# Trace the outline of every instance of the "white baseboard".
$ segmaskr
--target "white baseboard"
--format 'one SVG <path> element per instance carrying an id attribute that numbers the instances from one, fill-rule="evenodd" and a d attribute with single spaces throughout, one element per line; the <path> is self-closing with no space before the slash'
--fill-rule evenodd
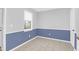
<path id="1" fill-rule="evenodd" d="M 51 40 L 59 41 L 69 43 L 71 42 L 69 41 L 62 40 L 51 38 L 39 36 L 37 36 L 29 40 L 18 46 L 8 51 L 13 51 L 18 48 L 20 47 L 33 40 L 36 38 L 43 38 Z"/>
<path id="2" fill-rule="evenodd" d="M 59 41 L 63 42 L 70 43 L 70 41 L 61 40 L 59 39 L 51 38 L 40 36 L 38 36 L 36 37 L 43 38 L 51 40 Z"/>
<path id="3" fill-rule="evenodd" d="M 36 38 L 37 38 L 37 36 L 27 41 L 22 44 L 21 44 L 18 46 L 8 51 L 13 51 L 18 48 L 20 47 L 33 40 Z"/>

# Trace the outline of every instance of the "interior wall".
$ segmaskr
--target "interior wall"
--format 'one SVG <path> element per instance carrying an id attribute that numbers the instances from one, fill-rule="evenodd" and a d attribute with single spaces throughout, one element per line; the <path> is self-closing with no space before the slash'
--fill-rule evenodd
<path id="1" fill-rule="evenodd" d="M 23 22 L 24 18 L 23 9 L 19 8 L 7 8 L 6 11 L 6 32 L 9 33 L 11 32 L 12 34 L 12 32 L 23 31 L 23 26 L 24 20 Z"/>
<path id="2" fill-rule="evenodd" d="M 36 28 L 36 15 L 37 13 L 31 9 L 25 8 L 7 8 L 6 11 L 6 32 L 9 33 L 17 32 L 25 30 L 24 29 L 24 10 L 29 11 L 33 13 L 33 29 Z"/>
<path id="3" fill-rule="evenodd" d="M 27 41 L 28 40 L 29 40 L 34 37 L 38 35 L 41 36 L 53 38 L 59 39 L 63 40 L 70 41 L 70 30 L 69 32 L 70 28 L 70 9 L 59 9 L 47 11 L 43 12 L 37 13 L 35 11 L 30 8 L 31 9 L 26 8 L 28 9 L 24 8 L 25 9 L 19 8 L 20 9 L 16 8 L 7 8 L 6 11 L 7 12 L 6 15 L 6 33 L 7 31 L 6 40 L 6 48 L 7 46 L 6 50 L 9 50 L 16 47 L 21 44 Z M 25 10 L 29 11 L 33 13 L 33 29 L 34 29 L 36 30 L 23 32 L 24 30 L 24 10 Z M 53 30 L 47 30 L 49 29 L 55 29 Z"/>
<path id="4" fill-rule="evenodd" d="M 76 12 L 75 17 L 76 15 L 76 21 L 75 19 L 76 23 L 75 22 L 76 31 L 79 38 L 79 8 L 76 8 Z"/>
<path id="5" fill-rule="evenodd" d="M 77 37 L 79 37 L 79 8 L 75 8 L 76 12 L 75 10 L 75 21 L 76 33 L 76 44 L 75 44 L 78 51 L 79 49 L 79 41 Z"/>
<path id="6" fill-rule="evenodd" d="M 70 9 L 68 8 L 60 8 L 58 9 L 52 10 L 38 13 L 38 19 L 37 24 L 38 24 L 37 28 L 51 29 L 55 29 L 66 30 L 70 30 Z"/>
<path id="7" fill-rule="evenodd" d="M 36 18 L 37 14 L 36 16 L 37 13 L 33 10 L 31 8 L 27 9 L 29 8 L 7 8 L 6 11 L 6 49 L 7 51 L 12 49 L 25 42 L 28 40 L 29 40 L 36 36 L 36 29 L 35 31 L 36 27 L 36 21 L 37 19 Z M 24 31 L 24 10 L 31 12 L 33 15 L 33 22 L 32 27 L 33 25 L 33 30 L 28 31 Z"/>
<path id="8" fill-rule="evenodd" d="M 56 29 L 65 30 L 69 30 L 70 28 L 70 9 L 69 8 L 67 9 L 68 8 L 63 9 L 65 8 L 61 9 L 57 9 L 43 12 L 37 13 L 33 10 L 30 8 L 24 8 L 26 9 L 20 8 L 7 8 L 6 11 L 7 11 L 6 16 L 7 14 L 6 19 L 6 32 L 9 33 L 21 31 L 25 30 L 24 29 L 24 10 L 25 10 L 29 11 L 33 13 L 33 29 L 41 28 L 48 29 Z"/>
<path id="9" fill-rule="evenodd" d="M 75 49 L 75 41 L 76 43 L 75 39 L 75 35 L 76 37 L 75 32 L 75 9 L 73 8 L 71 9 L 70 20 L 70 40 L 71 44 Z"/>

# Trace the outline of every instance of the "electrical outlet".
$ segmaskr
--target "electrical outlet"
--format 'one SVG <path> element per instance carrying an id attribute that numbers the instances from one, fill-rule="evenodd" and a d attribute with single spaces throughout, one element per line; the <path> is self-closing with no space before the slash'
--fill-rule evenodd
<path id="1" fill-rule="evenodd" d="M 47 34 L 50 36 L 51 36 L 51 33 Z"/>
<path id="2" fill-rule="evenodd" d="M 30 35 L 29 33 L 29 37 L 30 39 Z"/>

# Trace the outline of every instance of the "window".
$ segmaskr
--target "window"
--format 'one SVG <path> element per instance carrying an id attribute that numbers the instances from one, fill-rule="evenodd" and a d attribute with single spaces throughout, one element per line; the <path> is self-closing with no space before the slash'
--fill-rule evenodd
<path id="1" fill-rule="evenodd" d="M 32 28 L 32 13 L 27 11 L 24 11 L 24 23 L 25 21 L 24 25 L 24 29 L 29 30 L 33 29 Z"/>

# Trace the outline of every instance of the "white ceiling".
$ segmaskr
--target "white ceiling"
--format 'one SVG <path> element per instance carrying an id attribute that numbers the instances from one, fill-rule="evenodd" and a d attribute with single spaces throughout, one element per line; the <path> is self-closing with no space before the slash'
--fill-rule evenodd
<path id="1" fill-rule="evenodd" d="M 57 9 L 55 8 L 33 8 L 33 10 L 35 10 L 37 12 L 46 11 L 54 9 Z"/>

